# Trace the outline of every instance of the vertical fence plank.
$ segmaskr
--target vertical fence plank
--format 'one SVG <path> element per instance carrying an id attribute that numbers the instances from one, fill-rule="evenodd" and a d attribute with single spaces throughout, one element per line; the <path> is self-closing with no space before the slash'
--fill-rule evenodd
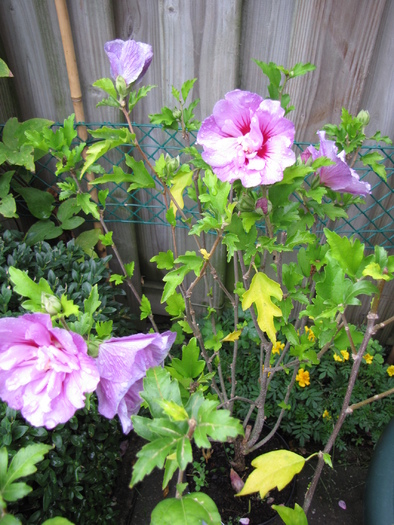
<path id="1" fill-rule="evenodd" d="M 264 97 L 268 96 L 267 88 L 268 80 L 252 59 L 268 62 L 274 62 L 280 65 L 289 66 L 288 58 L 293 15 L 295 3 L 287 0 L 267 0 L 263 2 L 259 0 L 250 0 L 244 3 L 242 20 L 241 59 L 240 67 L 241 77 L 241 89 L 255 92 Z"/>
<path id="2" fill-rule="evenodd" d="M 315 140 L 315 133 L 325 123 L 339 120 L 342 105 L 352 113 L 358 111 L 368 70 L 381 21 L 386 0 L 377 0 L 373 2 L 366 0 L 348 0 L 344 2 L 340 0 L 322 1 L 297 0 L 290 48 L 289 63 L 304 62 L 310 61 L 318 67 L 313 76 L 307 75 L 288 85 L 291 98 L 296 107 L 293 117 L 298 132 L 296 140 Z"/>
<path id="3" fill-rule="evenodd" d="M 54 3 L 49 0 L 43 0 L 39 2 L 31 2 L 27 0 L 7 0 L 0 3 L 0 30 L 5 52 L 5 59 L 14 74 L 14 86 L 20 110 L 20 119 L 24 120 L 35 117 L 47 118 L 55 121 L 62 120 L 72 112 L 72 105 L 69 95 L 66 69 Z"/>

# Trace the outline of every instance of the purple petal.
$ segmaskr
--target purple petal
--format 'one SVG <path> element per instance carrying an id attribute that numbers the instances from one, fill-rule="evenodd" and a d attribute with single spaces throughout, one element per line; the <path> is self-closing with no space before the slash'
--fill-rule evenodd
<path id="1" fill-rule="evenodd" d="M 140 81 L 149 67 L 153 57 L 152 47 L 148 44 L 137 42 L 133 40 L 124 41 L 117 38 L 116 40 L 108 42 L 104 45 L 104 49 L 110 61 L 111 76 L 116 79 L 119 75 L 123 77 L 127 85 Z"/>
<path id="2" fill-rule="evenodd" d="M 339 507 L 343 509 L 344 510 L 348 509 L 347 508 L 345 501 L 341 500 L 339 500 L 338 503 Z"/>
<path id="3" fill-rule="evenodd" d="M 58 424 L 67 422 L 74 414 L 77 409 L 84 407 L 85 393 L 94 391 L 99 381 L 95 360 L 87 355 L 86 343 L 80 335 L 58 328 L 53 328 L 49 314 L 28 314 L 17 318 L 0 318 L 0 397 L 13 408 L 21 410 L 22 414 L 32 425 L 53 428 Z"/>
<path id="4" fill-rule="evenodd" d="M 202 158 L 211 166 L 214 172 L 220 180 L 230 182 L 240 179 L 244 187 L 253 187 L 264 184 L 272 184 L 283 179 L 283 170 L 295 162 L 295 154 L 291 149 L 294 139 L 295 132 L 293 123 L 284 117 L 284 111 L 278 101 L 264 100 L 258 95 L 247 91 L 235 90 L 225 95 L 225 99 L 221 100 L 215 105 L 212 115 L 203 121 L 197 136 L 197 142 L 203 146 Z"/>
<path id="5" fill-rule="evenodd" d="M 138 412 L 141 402 L 139 393 L 142 389 L 142 381 L 146 374 L 147 369 L 158 365 L 164 360 L 176 337 L 176 333 L 168 331 L 162 334 L 138 334 L 121 338 L 114 338 L 104 342 L 100 346 L 97 364 L 100 375 L 100 382 L 97 388 L 97 393 L 99 404 L 99 413 L 108 418 L 113 418 L 117 413 L 121 421 L 124 433 L 128 433 L 132 428 L 130 416 Z"/>

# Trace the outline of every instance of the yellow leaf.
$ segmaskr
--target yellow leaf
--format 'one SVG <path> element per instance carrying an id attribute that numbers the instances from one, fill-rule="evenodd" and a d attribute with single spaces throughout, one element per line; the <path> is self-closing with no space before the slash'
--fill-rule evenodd
<path id="1" fill-rule="evenodd" d="M 272 302 L 271 297 L 281 300 L 283 296 L 283 294 L 279 284 L 272 280 L 263 273 L 260 272 L 254 275 L 249 290 L 244 293 L 242 300 L 242 309 L 245 310 L 251 307 L 252 303 L 255 303 L 257 310 L 257 322 L 262 331 L 266 332 L 269 338 L 274 345 L 276 342 L 276 331 L 274 325 L 274 317 L 282 317 L 282 310 Z"/>
<path id="2" fill-rule="evenodd" d="M 240 336 L 242 332 L 242 330 L 237 330 L 229 334 L 220 341 L 222 342 L 233 342 L 239 339 Z"/>
<path id="3" fill-rule="evenodd" d="M 188 170 L 186 173 L 179 171 L 172 180 L 171 192 L 173 196 L 179 207 L 179 208 L 183 209 L 184 207 L 183 193 L 186 187 L 191 184 L 193 172 Z M 170 206 L 173 210 L 176 216 L 177 209 L 174 203 L 171 200 Z"/>
<path id="4" fill-rule="evenodd" d="M 264 498 L 269 491 L 275 488 L 282 490 L 293 478 L 297 474 L 301 471 L 305 463 L 305 459 L 299 455 L 287 450 L 276 450 L 259 456 L 252 461 L 252 466 L 256 469 L 249 475 L 241 492 L 238 493 L 237 496 L 247 495 L 255 492 L 260 492 L 261 498 Z"/>

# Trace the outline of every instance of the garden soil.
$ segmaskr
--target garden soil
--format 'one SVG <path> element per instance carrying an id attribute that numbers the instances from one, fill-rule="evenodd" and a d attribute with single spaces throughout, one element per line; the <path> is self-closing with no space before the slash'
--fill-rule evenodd
<path id="1" fill-rule="evenodd" d="M 344 455 L 334 454 L 333 460 L 334 468 L 325 467 L 308 514 L 308 525 L 363 525 L 363 496 L 369 460 L 372 452 L 370 447 L 363 448 L 352 449 Z M 149 525 L 152 509 L 166 496 L 161 490 L 162 472 L 157 469 L 140 484 L 131 490 L 127 487 L 130 481 L 132 465 L 135 461 L 137 452 L 144 442 L 135 434 L 131 433 L 128 440 L 122 462 L 116 499 L 121 511 L 121 517 L 116 525 Z M 301 503 L 308 486 L 311 481 L 316 463 L 312 461 L 306 464 L 303 470 L 297 477 L 290 506 L 294 506 L 295 502 Z M 306 456 L 315 451 L 316 447 L 310 449 L 294 451 Z M 268 522 L 272 525 L 283 525 L 282 519 L 277 517 Z M 172 496 L 176 490 L 173 485 L 169 491 L 168 497 Z M 250 525 L 260 525 L 251 521 Z"/>

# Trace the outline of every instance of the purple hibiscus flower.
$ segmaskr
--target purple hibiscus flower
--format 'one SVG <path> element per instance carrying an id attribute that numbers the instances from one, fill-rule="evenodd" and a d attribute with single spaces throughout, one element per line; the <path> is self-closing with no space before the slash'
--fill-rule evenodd
<path id="1" fill-rule="evenodd" d="M 97 388 L 97 393 L 99 404 L 98 409 L 100 414 L 110 419 L 118 413 L 125 435 L 132 429 L 131 415 L 136 414 L 142 401 L 139 392 L 143 390 L 143 382 L 147 369 L 159 365 L 168 353 L 176 337 L 176 333 L 168 331 L 161 334 L 140 334 L 119 338 L 113 338 L 102 343 L 99 348 L 97 363 L 100 375 L 100 382 Z"/>
<path id="2" fill-rule="evenodd" d="M 73 416 L 77 409 L 84 407 L 85 393 L 94 391 L 99 381 L 99 376 L 94 359 L 88 356 L 86 343 L 81 336 L 63 329 L 53 327 L 50 316 L 46 314 L 27 314 L 17 318 L 0 318 L 0 398 L 15 410 L 20 410 L 27 421 L 35 426 L 44 426 L 49 429 L 66 422 Z"/>
<path id="3" fill-rule="evenodd" d="M 365 196 L 371 192 L 371 187 L 369 183 L 361 181 L 355 170 L 351 169 L 346 162 L 345 152 L 341 151 L 338 155 L 338 149 L 333 141 L 325 139 L 325 131 L 319 131 L 320 145 L 319 150 L 316 150 L 314 146 L 309 146 L 305 151 L 302 158 L 305 161 L 310 153 L 313 161 L 322 156 L 326 157 L 335 162 L 335 165 L 328 166 L 324 166 L 318 170 L 321 183 L 335 191 L 349 193 L 355 195 Z"/>
<path id="4" fill-rule="evenodd" d="M 104 44 L 104 49 L 110 61 L 111 75 L 115 80 L 119 76 L 123 77 L 127 85 L 139 82 L 145 74 L 151 63 L 153 56 L 152 47 L 148 44 L 143 43 L 132 40 L 125 41 L 117 39 Z"/>
<path id="5" fill-rule="evenodd" d="M 284 112 L 278 101 L 263 98 L 256 94 L 247 91 L 235 90 L 225 94 L 225 99 L 217 102 L 214 107 L 212 115 L 203 121 L 197 136 L 197 142 L 203 146 L 202 158 L 212 167 L 214 172 L 221 181 L 231 182 L 240 179 L 244 187 L 254 187 L 260 185 L 270 185 L 283 179 L 283 169 L 295 163 L 295 155 L 291 148 L 294 140 L 295 130 L 294 124 L 284 116 Z"/>

